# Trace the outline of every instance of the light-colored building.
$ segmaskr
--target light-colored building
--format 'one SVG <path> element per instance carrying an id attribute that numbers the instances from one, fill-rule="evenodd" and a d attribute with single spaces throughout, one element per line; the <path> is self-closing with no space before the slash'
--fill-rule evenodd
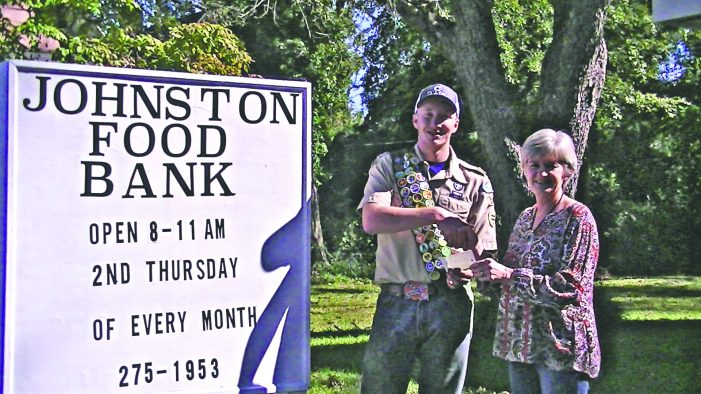
<path id="1" fill-rule="evenodd" d="M 653 21 L 656 23 L 666 24 L 694 29 L 701 29 L 701 0 L 652 0 L 652 9 Z"/>

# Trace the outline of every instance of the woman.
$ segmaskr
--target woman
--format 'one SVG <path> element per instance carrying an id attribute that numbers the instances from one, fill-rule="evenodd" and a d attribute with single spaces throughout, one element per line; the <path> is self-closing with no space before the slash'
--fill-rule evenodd
<path id="1" fill-rule="evenodd" d="M 524 210 L 518 218 L 511 233 L 508 247 L 502 263 L 489 259 L 479 261 L 471 267 L 472 274 L 483 282 L 501 282 L 502 293 L 499 305 L 493 354 L 509 362 L 509 372 L 512 394 L 553 393 L 588 393 L 587 375 L 593 378 L 599 374 L 600 353 L 593 308 L 593 284 L 599 249 L 599 244 L 596 223 L 588 207 L 564 194 L 564 186 L 577 171 L 577 160 L 573 142 L 566 133 L 543 128 L 527 138 L 521 150 L 521 165 L 529 190 L 535 196 L 536 204 Z"/>

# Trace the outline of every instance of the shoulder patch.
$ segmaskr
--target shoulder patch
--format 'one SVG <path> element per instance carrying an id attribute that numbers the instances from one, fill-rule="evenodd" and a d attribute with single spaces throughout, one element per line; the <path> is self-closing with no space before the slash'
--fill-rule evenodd
<path id="1" fill-rule="evenodd" d="M 480 189 L 481 191 L 485 193 L 493 193 L 494 191 L 491 182 L 487 179 L 481 184 Z"/>
<path id="2" fill-rule="evenodd" d="M 380 154 L 373 160 L 372 165 L 374 165 L 385 158 L 385 157 L 390 155 L 390 152 L 385 152 Z"/>

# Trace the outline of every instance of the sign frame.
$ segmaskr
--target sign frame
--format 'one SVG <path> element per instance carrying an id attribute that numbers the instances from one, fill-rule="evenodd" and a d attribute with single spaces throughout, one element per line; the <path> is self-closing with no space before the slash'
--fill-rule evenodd
<path id="1" fill-rule="evenodd" d="M 0 183 L 3 191 L 0 195 L 0 249 L 0 287 L 2 294 L 0 301 L 0 336 L 3 356 L 0 360 L 0 384 L 7 393 L 24 392 L 16 386 L 16 367 L 21 375 L 24 370 L 14 364 L 16 352 L 14 340 L 16 311 L 12 309 L 17 302 L 16 265 L 26 263 L 16 258 L 15 234 L 22 231 L 13 225 L 15 193 L 13 175 L 12 133 L 21 133 L 23 125 L 18 120 L 23 96 L 18 82 L 21 75 L 40 75 L 59 78 L 114 80 L 126 83 L 153 83 L 201 88 L 279 92 L 298 95 L 301 100 L 300 112 L 298 143 L 302 151 L 296 153 L 300 167 L 291 170 L 299 175 L 298 190 L 286 190 L 294 201 L 289 203 L 299 208 L 297 212 L 271 233 L 263 234 L 265 241 L 260 248 L 258 265 L 262 272 L 274 274 L 277 281 L 266 294 L 272 294 L 269 299 L 261 299 L 261 309 L 257 313 L 246 344 L 236 382 L 207 386 L 192 386 L 174 385 L 165 391 L 160 385 L 157 392 L 198 392 L 219 393 L 230 392 L 237 387 L 240 393 L 281 392 L 304 392 L 309 388 L 310 364 L 309 298 L 310 292 L 311 238 L 311 84 L 304 81 L 274 80 L 258 78 L 228 77 L 171 72 L 27 61 L 8 61 L 0 64 L 0 151 L 3 155 L 0 161 Z M 109 390 L 122 393 L 151 392 L 142 380 L 142 385 Z M 42 379 L 41 370 L 35 370 L 20 379 Z M 71 392 L 92 392 L 93 386 L 82 386 Z M 213 206 L 227 208 L 229 203 L 221 205 L 215 201 Z M 213 281 L 213 289 L 225 286 Z M 249 287 L 264 286 L 260 283 L 250 283 Z M 231 134 L 227 134 L 227 140 L 235 142 Z M 82 374 L 89 373 L 90 368 L 86 366 Z M 126 194 L 131 190 L 131 182 Z"/>

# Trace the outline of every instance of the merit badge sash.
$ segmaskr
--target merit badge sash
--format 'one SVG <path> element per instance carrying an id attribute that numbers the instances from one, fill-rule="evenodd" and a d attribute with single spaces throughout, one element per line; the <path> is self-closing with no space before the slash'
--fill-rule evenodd
<path id="1" fill-rule="evenodd" d="M 430 207 L 435 205 L 432 192 L 427 179 L 421 172 L 419 165 L 420 160 L 413 151 L 393 156 L 393 167 L 395 180 L 402 199 L 402 206 L 407 208 Z M 412 229 L 422 261 L 432 280 L 437 280 L 441 276 L 439 271 L 445 269 L 443 259 L 451 255 L 451 251 L 436 224 L 432 224 Z"/>

